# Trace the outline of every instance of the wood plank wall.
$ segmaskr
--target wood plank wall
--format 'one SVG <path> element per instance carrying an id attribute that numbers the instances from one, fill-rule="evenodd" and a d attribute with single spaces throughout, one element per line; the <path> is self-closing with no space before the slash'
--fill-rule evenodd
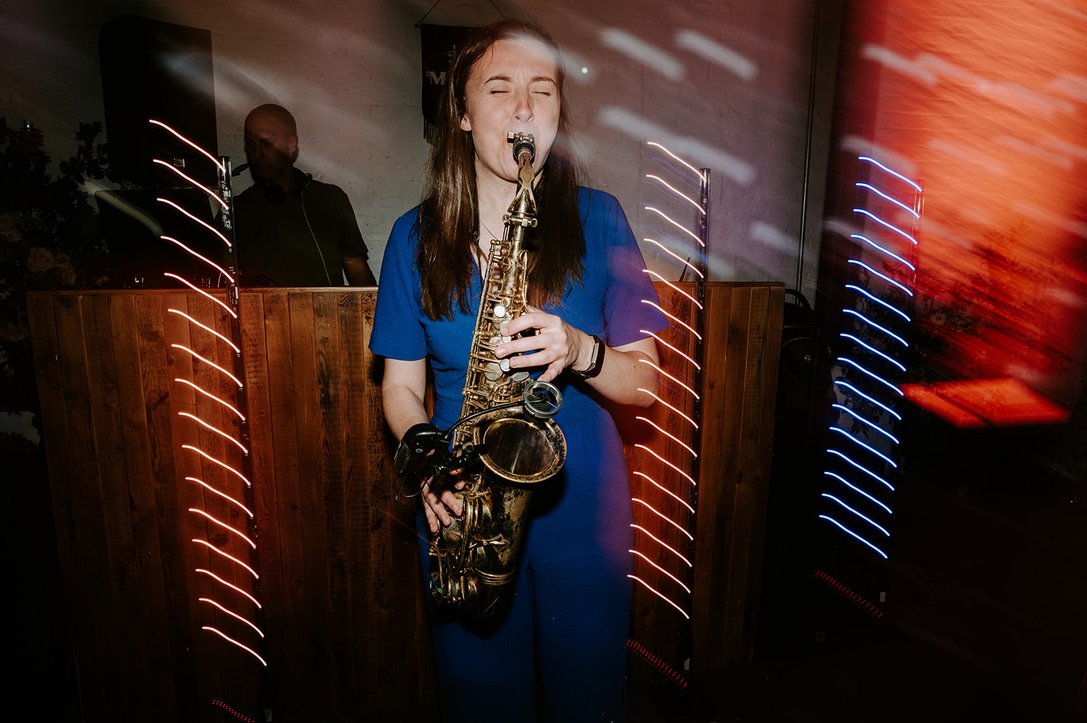
<path id="1" fill-rule="evenodd" d="M 57 537 L 85 720 L 264 720 L 266 707 L 277 721 L 434 720 L 436 691 L 411 504 L 395 500 L 390 440 L 381 414 L 379 364 L 366 347 L 373 316 L 374 291 L 284 290 L 242 291 L 239 318 L 241 358 L 212 330 L 232 339 L 232 319 L 215 297 L 179 291 L 52 292 L 30 294 L 29 307 Z M 664 339 L 704 365 L 701 437 L 679 431 L 659 405 L 646 415 L 703 453 L 692 469 L 670 469 L 645 448 L 682 457 L 681 444 L 652 433 L 629 414 L 623 421 L 632 471 L 632 492 L 690 528 L 694 542 L 638 504 L 635 523 L 675 545 L 694 565 L 689 569 L 671 553 L 645 548 L 646 554 L 694 590 L 689 595 L 638 561 L 635 573 L 676 600 L 683 613 L 636 584 L 632 639 L 632 677 L 669 673 L 690 657 L 693 670 L 710 672 L 750 658 L 758 593 L 783 295 L 781 284 L 708 284 L 705 338 L 700 344 L 677 324 Z M 201 600 L 222 592 L 223 585 L 199 568 L 253 593 L 263 605 L 252 610 L 265 639 Z M 686 363 L 666 349 L 661 365 L 678 380 L 662 384 L 662 399 L 690 414 L 695 402 L 680 388 Z M 680 289 L 658 286 L 663 306 L 687 324 L 695 319 Z M 236 389 L 227 372 L 247 382 L 239 408 L 246 420 L 178 379 L 186 379 L 233 403 Z M 252 509 L 249 514 L 194 480 L 230 489 Z M 243 442 L 251 452 L 245 456 L 229 439 L 186 416 L 194 415 Z M 255 553 L 242 536 L 192 510 L 204 510 L 258 542 Z M 251 645 L 268 666 L 204 626 Z M 666 495 L 649 478 L 698 507 L 696 516 Z M 224 551 L 251 566 L 260 580 L 222 560 Z M 192 541 L 204 536 L 217 550 Z M 697 489 L 682 475 L 694 471 Z"/>

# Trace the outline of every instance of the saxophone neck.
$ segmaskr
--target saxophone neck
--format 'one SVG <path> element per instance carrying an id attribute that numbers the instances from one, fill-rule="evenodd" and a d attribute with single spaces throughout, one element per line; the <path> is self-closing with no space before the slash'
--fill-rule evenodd
<path id="1" fill-rule="evenodd" d="M 535 154 L 534 137 L 530 134 L 510 132 L 507 137 L 508 141 L 513 144 L 513 155 L 518 164 L 518 180 L 516 194 L 508 210 L 505 220 L 511 231 L 536 226 L 537 208 L 533 192 L 534 170 L 532 164 Z"/>

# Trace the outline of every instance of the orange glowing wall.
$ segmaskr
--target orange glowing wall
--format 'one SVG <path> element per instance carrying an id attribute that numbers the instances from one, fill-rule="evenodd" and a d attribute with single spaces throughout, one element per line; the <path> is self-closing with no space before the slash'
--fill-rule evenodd
<path id="1" fill-rule="evenodd" d="M 837 297 L 850 272 L 841 261 L 851 240 L 833 228 L 848 226 L 858 199 L 854 186 L 857 154 L 868 153 L 890 162 L 924 186 L 924 206 L 919 228 L 913 310 L 918 356 L 912 375 L 939 378 L 1013 377 L 1064 402 L 1076 397 L 1083 368 L 1087 286 L 1087 4 L 1081 0 L 944 0 L 940 2 L 868 0 L 851 3 L 844 28 L 831 179 L 819 295 L 840 310 L 844 304 Z"/>

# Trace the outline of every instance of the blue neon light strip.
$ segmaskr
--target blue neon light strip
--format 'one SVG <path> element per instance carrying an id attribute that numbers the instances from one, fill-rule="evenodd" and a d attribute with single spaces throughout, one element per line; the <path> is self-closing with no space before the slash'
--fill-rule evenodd
<path id="1" fill-rule="evenodd" d="M 828 453 L 839 457 L 857 469 L 866 474 L 887 487 L 893 493 L 895 489 L 893 485 L 862 465 L 856 462 L 840 451 L 832 448 L 828 448 Z"/>
<path id="2" fill-rule="evenodd" d="M 867 183 L 859 182 L 855 184 L 858 187 L 870 190 L 886 200 L 896 205 L 916 218 L 919 218 L 919 214 L 913 209 L 889 195 L 883 192 L 874 186 Z"/>
<path id="3" fill-rule="evenodd" d="M 910 269 L 912 271 L 916 271 L 916 267 L 915 267 L 905 259 L 878 244 L 864 236 L 860 234 L 851 234 L 849 238 L 858 239 L 865 242 L 878 251 L 893 258 Z"/>
<path id="4" fill-rule="evenodd" d="M 845 509 L 864 520 L 885 534 L 889 539 L 890 535 L 890 532 L 880 525 L 862 513 L 846 504 L 836 497 L 827 493 L 823 493 L 821 496 L 831 500 L 838 504 Z"/>
<path id="5" fill-rule="evenodd" d="M 856 533 L 846 527 L 841 523 L 829 516 L 820 514 L 819 517 L 832 523 L 851 536 L 864 544 L 873 550 L 885 559 L 889 556 L 882 550 Z"/>
<path id="6" fill-rule="evenodd" d="M 870 352 L 882 358 L 899 369 L 903 372 L 907 372 L 906 367 L 899 362 L 883 352 L 868 344 L 854 335 L 846 333 L 841 333 L 840 337 L 848 339 L 856 343 Z"/>
<path id="7" fill-rule="evenodd" d="M 879 304 L 894 313 L 898 315 L 907 322 L 911 321 L 910 317 L 904 312 L 894 307 L 887 302 L 877 297 L 860 286 L 852 284 L 846 284 L 845 288 L 855 291 L 864 295 L 873 301 Z"/>
<path id="8" fill-rule="evenodd" d="M 874 214 L 864 209 L 854 207 L 853 212 L 865 215 L 886 228 L 898 234 L 907 240 L 912 244 L 916 246 L 918 242 L 911 236 L 894 225 L 880 218 Z"/>
<path id="9" fill-rule="evenodd" d="M 887 462 L 892 468 L 897 468 L 897 464 L 886 455 L 852 435 L 849 431 L 835 425 L 831 425 L 829 429 L 842 435 Z"/>
<path id="10" fill-rule="evenodd" d="M 837 361 L 843 362 L 852 366 L 858 370 L 884 385 L 901 396 L 904 396 L 903 392 L 896 386 L 887 381 L 884 380 L 877 375 L 869 371 L 855 361 L 845 357 L 838 357 Z"/>
<path id="11" fill-rule="evenodd" d="M 872 429 L 887 437 L 890 441 L 896 445 L 900 444 L 900 441 L 888 432 L 876 424 L 866 419 L 851 409 L 843 405 L 835 403 L 831 407 L 843 411 Z"/>
<path id="12" fill-rule="evenodd" d="M 840 379 L 836 379 L 833 384 L 845 387 L 856 394 L 862 397 L 868 401 L 878 406 L 893 416 L 901 422 L 902 417 L 890 407 L 882 403 L 845 381 Z"/>
<path id="13" fill-rule="evenodd" d="M 837 480 L 851 489 L 885 510 L 889 514 L 893 515 L 891 508 L 870 494 L 851 483 L 843 477 L 832 471 L 826 470 L 823 474 Z"/>
<path id="14" fill-rule="evenodd" d="M 914 188 L 918 193 L 922 192 L 921 186 L 905 176 L 893 170 L 882 163 L 868 156 L 859 156 L 857 160 L 869 162 L 905 182 Z"/>
<path id="15" fill-rule="evenodd" d="M 891 337 L 896 341 L 908 348 L 909 346 L 905 339 L 886 328 L 872 321 L 859 312 L 853 309 L 843 309 L 843 313 L 850 314 L 858 318 L 867 324 L 881 331 Z"/>
<path id="16" fill-rule="evenodd" d="M 913 292 L 908 289 L 905 285 L 894 280 L 882 273 L 874 269 L 861 261 L 854 259 L 849 259 L 847 263 L 861 266 L 874 275 L 895 286 L 912 298 Z"/>

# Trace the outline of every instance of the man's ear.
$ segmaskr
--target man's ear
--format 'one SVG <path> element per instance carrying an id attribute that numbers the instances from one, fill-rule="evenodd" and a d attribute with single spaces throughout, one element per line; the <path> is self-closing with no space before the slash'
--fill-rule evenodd
<path id="1" fill-rule="evenodd" d="M 289 156 L 292 162 L 292 163 L 297 160 L 299 150 L 298 147 L 298 137 L 295 135 L 291 135 L 288 141 L 288 146 Z"/>

